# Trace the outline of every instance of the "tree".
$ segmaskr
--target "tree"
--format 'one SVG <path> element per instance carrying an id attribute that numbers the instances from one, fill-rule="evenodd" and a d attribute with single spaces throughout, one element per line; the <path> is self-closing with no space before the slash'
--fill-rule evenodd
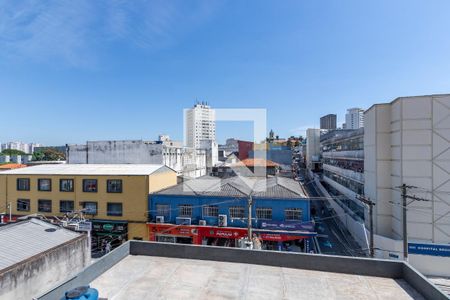
<path id="1" fill-rule="evenodd" d="M 26 153 L 20 150 L 12 149 L 6 149 L 1 152 L 2 155 L 10 155 L 8 156 L 17 155 L 26 155 Z"/>
<path id="2" fill-rule="evenodd" d="M 65 160 L 65 154 L 61 152 L 51 148 L 47 148 L 39 151 L 36 151 L 33 155 L 33 160 L 38 161 L 58 161 Z"/>

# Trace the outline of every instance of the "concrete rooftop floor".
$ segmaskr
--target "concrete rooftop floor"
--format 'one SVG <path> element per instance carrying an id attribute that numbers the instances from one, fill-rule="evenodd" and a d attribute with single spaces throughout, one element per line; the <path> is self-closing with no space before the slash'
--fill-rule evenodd
<path id="1" fill-rule="evenodd" d="M 128 256 L 114 266 L 91 283 L 91 287 L 98 288 L 101 297 L 111 300 L 124 299 L 294 299 L 418 299 L 425 299 L 403 280 L 397 280 L 386 278 L 354 275 L 286 268 L 236 263 L 197 260 L 146 256 Z"/>

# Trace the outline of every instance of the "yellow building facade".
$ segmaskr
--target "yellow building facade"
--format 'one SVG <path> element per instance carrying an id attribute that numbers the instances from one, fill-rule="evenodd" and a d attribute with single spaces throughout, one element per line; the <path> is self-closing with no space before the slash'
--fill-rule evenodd
<path id="1" fill-rule="evenodd" d="M 62 217 L 66 212 L 83 210 L 85 218 L 92 220 L 93 228 L 92 232 L 93 236 L 106 236 L 120 242 L 124 239 L 139 239 L 148 240 L 148 232 L 146 228 L 149 194 L 177 184 L 176 172 L 164 165 L 93 165 L 87 164 L 73 165 L 65 164 L 59 165 L 35 166 L 0 173 L 0 211 L 7 211 L 10 204 L 12 215 L 17 217 L 33 214 L 39 214 L 49 217 Z M 93 238 L 94 247 L 96 242 Z"/>

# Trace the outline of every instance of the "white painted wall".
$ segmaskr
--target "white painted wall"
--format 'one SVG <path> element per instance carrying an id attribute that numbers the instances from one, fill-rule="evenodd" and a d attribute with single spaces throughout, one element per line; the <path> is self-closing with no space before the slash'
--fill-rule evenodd
<path id="1" fill-rule="evenodd" d="M 399 98 L 390 103 L 373 105 L 365 114 L 365 194 L 376 202 L 375 210 L 376 214 L 375 222 L 377 234 L 391 240 L 394 245 L 401 243 L 402 237 L 402 218 L 401 193 L 398 187 L 403 183 L 419 187 L 419 189 L 410 189 L 409 194 L 431 200 L 427 202 L 415 202 L 408 205 L 408 238 L 409 242 L 450 244 L 450 95 L 433 95 L 431 96 L 405 97 Z M 422 272 L 431 273 L 434 269 L 438 274 L 443 266 L 447 267 L 447 276 L 450 276 L 450 266 L 448 258 L 418 255 L 413 255 L 410 262 Z M 386 242 L 379 238 L 377 247 L 387 247 Z M 398 247 L 393 245 L 390 249 Z"/>
<path id="2" fill-rule="evenodd" d="M 307 141 L 306 142 L 306 163 L 308 168 L 311 168 L 311 161 L 312 163 L 314 157 L 319 157 L 320 153 L 320 134 L 321 130 L 319 129 L 313 129 L 309 128 L 306 132 Z"/>

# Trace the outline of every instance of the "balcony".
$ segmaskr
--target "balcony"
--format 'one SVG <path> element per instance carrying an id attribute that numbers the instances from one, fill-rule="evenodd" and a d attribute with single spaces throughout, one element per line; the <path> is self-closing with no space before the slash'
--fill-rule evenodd
<path id="1" fill-rule="evenodd" d="M 364 150 L 350 150 L 348 151 L 335 151 L 323 152 L 322 155 L 325 158 L 344 159 L 349 159 L 364 160 Z"/>
<path id="2" fill-rule="evenodd" d="M 323 169 L 339 175 L 358 182 L 362 184 L 364 184 L 364 174 L 350 170 L 341 168 L 326 164 L 323 164 Z"/>

